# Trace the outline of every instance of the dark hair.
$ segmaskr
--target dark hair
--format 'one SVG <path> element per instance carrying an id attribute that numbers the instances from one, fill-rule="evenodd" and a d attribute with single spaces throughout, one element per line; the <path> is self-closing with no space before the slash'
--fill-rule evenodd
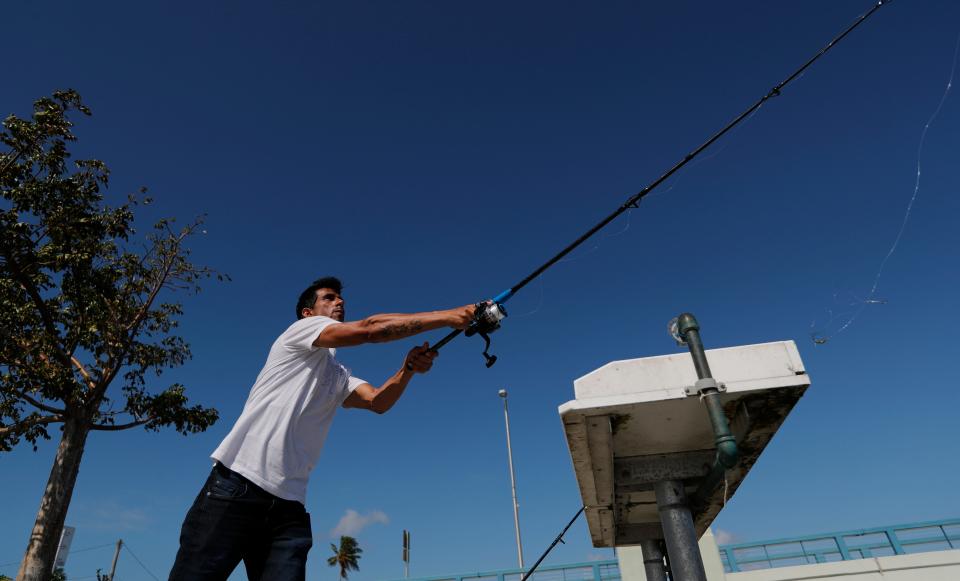
<path id="1" fill-rule="evenodd" d="M 303 318 L 302 311 L 305 308 L 313 308 L 317 300 L 316 291 L 320 289 L 327 288 L 333 290 L 339 294 L 342 292 L 342 283 L 337 277 L 327 276 L 316 280 L 300 294 L 296 308 L 296 316 L 298 320 Z"/>

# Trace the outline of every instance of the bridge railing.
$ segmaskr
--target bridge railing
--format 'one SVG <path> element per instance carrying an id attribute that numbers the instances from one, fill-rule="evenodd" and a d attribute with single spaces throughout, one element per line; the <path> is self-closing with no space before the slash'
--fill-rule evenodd
<path id="1" fill-rule="evenodd" d="M 960 518 L 956 518 L 794 537 L 748 543 L 719 545 L 720 556 L 727 573 L 789 566 L 954 549 L 960 549 Z M 621 581 L 618 560 L 606 560 L 560 565 L 544 565 L 539 568 L 529 581 Z M 402 581 L 520 581 L 526 570 L 520 569 L 503 569 L 410 579 Z"/>
<path id="2" fill-rule="evenodd" d="M 580 563 L 547 566 L 542 564 L 531 577 L 529 581 L 621 581 L 618 560 L 605 560 Z M 520 581 L 526 570 L 520 569 L 506 569 L 490 571 L 465 573 L 460 574 L 410 579 L 402 581 Z"/>
<path id="3" fill-rule="evenodd" d="M 753 543 L 727 544 L 719 547 L 721 559 L 727 572 L 733 572 L 780 567 L 942 550 L 960 549 L 960 519 L 947 519 L 873 528 L 771 540 Z"/>

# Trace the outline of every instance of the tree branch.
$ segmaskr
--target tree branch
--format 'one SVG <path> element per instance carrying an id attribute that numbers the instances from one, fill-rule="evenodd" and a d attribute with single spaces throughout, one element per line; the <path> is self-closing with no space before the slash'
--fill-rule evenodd
<path id="1" fill-rule="evenodd" d="M 163 287 L 169 275 L 175 261 L 175 254 L 170 254 L 165 262 L 162 276 L 160 276 L 138 312 L 127 328 L 131 336 L 135 335 L 138 327 L 146 316 L 150 307 L 158 294 Z M 188 232 L 185 232 L 176 237 L 175 247 L 178 247 Z"/>
<path id="2" fill-rule="evenodd" d="M 70 359 L 72 364 L 79 372 L 86 382 L 89 389 L 95 389 L 96 385 L 89 373 L 84 366 L 76 357 L 71 355 Z"/>
<path id="3" fill-rule="evenodd" d="M 3 175 L 19 158 L 22 154 L 22 151 L 18 149 L 15 149 L 16 155 L 8 158 L 5 162 L 2 168 L 0 168 L 0 175 Z M 11 155 L 9 151 L 6 155 L 7 156 Z"/>
<path id="4" fill-rule="evenodd" d="M 21 432 L 35 425 L 63 422 L 66 418 L 59 416 L 40 416 L 26 420 L 10 426 L 0 426 L 0 436 L 2 436 L 13 433 Z"/>
<path id="5" fill-rule="evenodd" d="M 65 414 L 65 410 L 53 407 L 45 404 L 28 395 L 22 391 L 16 390 L 17 396 L 35 407 L 43 411 L 59 415 Z"/>
<path id="6" fill-rule="evenodd" d="M 14 259 L 7 244 L 3 244 L 3 253 L 6 258 L 8 266 L 10 266 L 14 276 L 31 298 L 41 317 L 47 331 L 54 340 L 54 345 L 62 362 L 68 365 L 69 361 L 60 344 L 60 337 L 52 318 L 38 290 L 20 268 Z"/>
<path id="7" fill-rule="evenodd" d="M 117 425 L 103 424 L 92 424 L 90 430 L 109 431 L 117 431 L 124 430 L 140 426 L 148 423 L 154 419 L 151 417 L 146 419 L 133 421 L 126 424 Z"/>
<path id="8" fill-rule="evenodd" d="M 137 334 L 139 328 L 149 311 L 150 307 L 164 285 L 176 260 L 176 253 L 172 253 L 166 257 L 162 272 L 143 304 L 126 329 L 129 339 L 116 360 L 111 360 L 104 367 L 105 372 L 94 393 L 95 398 L 99 399 L 112 381 L 123 365 L 123 360 L 126 356 L 129 345 Z M 175 237 L 175 248 L 179 248 L 181 242 L 190 233 L 191 229 L 186 229 Z"/>

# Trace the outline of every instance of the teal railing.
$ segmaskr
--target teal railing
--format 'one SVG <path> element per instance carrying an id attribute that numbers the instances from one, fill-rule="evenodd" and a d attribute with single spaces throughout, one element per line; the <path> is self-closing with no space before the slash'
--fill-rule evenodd
<path id="1" fill-rule="evenodd" d="M 606 560 L 562 565 L 540 566 L 531 577 L 531 581 L 621 581 L 618 560 Z M 525 571 L 524 569 L 506 569 L 500 570 L 418 578 L 410 581 L 520 581 Z"/>
<path id="2" fill-rule="evenodd" d="M 787 538 L 748 543 L 719 545 L 720 556 L 727 573 L 789 566 L 954 549 L 960 549 L 960 518 L 957 518 Z M 561 565 L 540 566 L 530 581 L 621 581 L 618 560 L 599 561 Z M 404 581 L 520 581 L 525 571 L 521 569 L 497 570 L 418 578 Z"/>
<path id="3" fill-rule="evenodd" d="M 819 563 L 942 550 L 960 549 L 960 519 L 947 519 L 857 530 L 837 532 L 748 543 L 722 545 L 718 548 L 727 573 L 779 567 Z"/>

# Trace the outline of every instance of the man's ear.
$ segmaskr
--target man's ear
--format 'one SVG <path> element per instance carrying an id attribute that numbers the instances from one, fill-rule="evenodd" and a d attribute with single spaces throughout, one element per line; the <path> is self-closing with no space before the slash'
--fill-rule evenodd
<path id="1" fill-rule="evenodd" d="M 305 318 L 313 315 L 312 309 L 305 307 L 301 310 L 301 314 L 303 318 Z"/>

